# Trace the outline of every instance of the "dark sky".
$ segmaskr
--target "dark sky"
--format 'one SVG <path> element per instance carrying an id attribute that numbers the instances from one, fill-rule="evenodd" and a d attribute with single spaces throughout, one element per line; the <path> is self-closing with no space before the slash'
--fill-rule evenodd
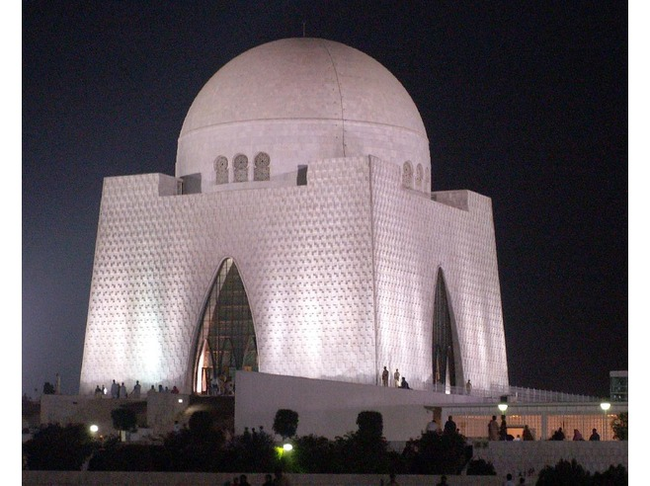
<path id="1" fill-rule="evenodd" d="M 628 369 L 628 79 L 627 6 L 621 1 L 522 2 L 344 1 L 138 1 L 64 2 L 24 0 L 22 10 L 22 387 L 29 395 L 60 372 L 64 394 L 78 391 L 102 181 L 104 177 L 157 172 L 173 175 L 177 140 L 186 112 L 199 90 L 220 67 L 245 50 L 275 39 L 302 36 L 304 20 L 307 36 L 331 39 L 359 49 L 378 60 L 404 84 L 421 112 L 430 142 L 434 190 L 469 189 L 492 198 L 494 213 L 510 381 L 512 385 L 603 396 L 608 395 L 608 371 Z"/>

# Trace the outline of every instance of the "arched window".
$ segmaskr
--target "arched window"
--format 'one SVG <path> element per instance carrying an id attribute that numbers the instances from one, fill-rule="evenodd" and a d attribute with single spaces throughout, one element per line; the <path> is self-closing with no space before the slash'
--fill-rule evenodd
<path id="1" fill-rule="evenodd" d="M 205 305 L 200 323 L 200 330 L 195 352 L 194 391 L 198 393 L 208 393 L 213 378 L 224 376 L 231 378 L 236 370 L 258 371 L 258 361 L 255 331 L 251 311 L 245 289 L 236 264 L 231 258 L 227 258 L 222 264 L 212 285 L 209 296 Z"/>
<path id="2" fill-rule="evenodd" d="M 270 158 L 268 154 L 263 152 L 259 152 L 256 156 L 254 160 L 254 181 L 266 181 L 270 180 Z"/>
<path id="3" fill-rule="evenodd" d="M 248 182 L 248 159 L 244 154 L 239 154 L 235 156 L 233 166 L 234 164 L 234 182 Z"/>
<path id="4" fill-rule="evenodd" d="M 214 166 L 216 177 L 216 185 L 227 184 L 229 181 L 228 164 L 228 160 L 225 156 L 221 155 L 216 158 L 214 162 Z"/>
<path id="5" fill-rule="evenodd" d="M 421 190 L 424 176 L 423 173 L 423 168 L 421 164 L 418 164 L 416 168 L 416 173 L 415 177 L 416 187 L 417 190 Z"/>
<path id="6" fill-rule="evenodd" d="M 403 165 L 402 178 L 402 186 L 413 189 L 413 167 L 410 161 L 406 161 Z"/>
<path id="7" fill-rule="evenodd" d="M 455 360 L 453 348 L 451 313 L 445 281 L 442 270 L 439 268 L 437 278 L 434 301 L 432 350 L 433 380 L 434 384 L 441 384 L 448 388 L 456 385 L 455 364 Z"/>

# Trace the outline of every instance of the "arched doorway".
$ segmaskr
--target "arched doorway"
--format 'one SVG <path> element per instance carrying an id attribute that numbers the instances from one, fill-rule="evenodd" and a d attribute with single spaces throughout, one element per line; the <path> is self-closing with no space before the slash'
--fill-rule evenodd
<path id="1" fill-rule="evenodd" d="M 202 314 L 195 355 L 195 366 L 193 376 L 193 392 L 201 394 L 210 393 L 210 386 L 213 380 L 221 378 L 224 382 L 234 379 L 235 370 L 258 371 L 257 344 L 251 311 L 245 289 L 238 268 L 232 258 L 226 258 L 221 265 L 213 283 Z"/>
<path id="2" fill-rule="evenodd" d="M 456 386 L 456 380 L 454 352 L 450 306 L 443 272 L 439 268 L 436 284 L 434 303 L 432 343 L 432 348 L 433 382 L 435 387 L 445 389 L 443 390 L 450 393 L 450 388 Z"/>

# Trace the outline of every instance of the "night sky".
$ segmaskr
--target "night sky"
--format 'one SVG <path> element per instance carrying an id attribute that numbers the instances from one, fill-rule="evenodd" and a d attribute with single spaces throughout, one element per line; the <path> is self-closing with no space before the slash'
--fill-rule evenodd
<path id="1" fill-rule="evenodd" d="M 306 36 L 327 38 L 357 48 L 379 61 L 401 81 L 420 110 L 430 140 L 433 190 L 469 189 L 492 198 L 494 214 L 510 382 L 517 386 L 607 396 L 610 370 L 628 370 L 628 14 L 625 2 L 479 2 L 391 1 L 222 1 L 204 2 L 120 1 L 23 1 L 22 8 L 22 391 L 32 395 L 60 372 L 64 394 L 78 391 L 102 183 L 104 177 L 158 172 L 173 175 L 178 135 L 191 102 L 208 79 L 231 58 L 262 43 L 288 37 Z"/>

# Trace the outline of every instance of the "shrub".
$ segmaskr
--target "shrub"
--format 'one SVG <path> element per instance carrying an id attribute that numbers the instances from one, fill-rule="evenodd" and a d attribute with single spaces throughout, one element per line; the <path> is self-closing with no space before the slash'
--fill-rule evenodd
<path id="1" fill-rule="evenodd" d="M 213 416 L 208 411 L 197 411 L 192 414 L 189 421 L 189 428 L 168 434 L 164 441 L 165 450 L 170 458 L 165 470 L 174 471 L 191 471 L 214 472 L 218 471 L 221 458 L 224 439 L 222 432 L 213 430 Z"/>
<path id="2" fill-rule="evenodd" d="M 561 460 L 554 466 L 547 466 L 540 471 L 537 483 L 535 483 L 539 486 L 586 486 L 592 484 L 590 474 L 574 459 L 570 462 L 565 460 Z"/>
<path id="3" fill-rule="evenodd" d="M 458 433 L 444 434 L 439 434 L 432 432 L 426 432 L 418 439 L 413 439 L 407 442 L 403 455 L 411 474 L 459 474 L 471 457 L 467 449 L 464 436 Z"/>
<path id="4" fill-rule="evenodd" d="M 278 463 L 278 458 L 275 449 L 275 442 L 272 436 L 263 431 L 257 432 L 253 429 L 253 433 L 250 433 L 247 428 L 244 434 L 234 437 L 224 448 L 219 457 L 218 470 L 230 472 L 262 472 L 274 470 Z"/>
<path id="5" fill-rule="evenodd" d="M 190 431 L 195 438 L 207 439 L 214 434 L 214 419 L 211 413 L 205 410 L 201 410 L 193 413 L 190 417 L 188 425 Z"/>
<path id="6" fill-rule="evenodd" d="M 474 460 L 470 460 L 467 468 L 466 475 L 496 475 L 496 472 L 492 462 L 485 461 L 484 459 L 478 459 Z"/>
<path id="7" fill-rule="evenodd" d="M 88 469 L 92 471 L 160 471 L 165 470 L 166 466 L 169 462 L 169 458 L 165 453 L 164 447 L 152 445 L 114 443 L 94 455 L 90 461 Z"/>
<path id="8" fill-rule="evenodd" d="M 619 464 L 617 467 L 610 466 L 608 470 L 602 473 L 596 472 L 593 477 L 593 486 L 628 486 L 628 475 L 627 471 L 623 465 Z"/>
<path id="9" fill-rule="evenodd" d="M 94 449 L 94 444 L 86 427 L 80 424 L 64 426 L 54 425 L 49 425 L 36 433 L 34 437 L 23 445 L 23 452 L 27 459 L 27 468 L 31 470 L 80 470 L 83 463 L 91 454 Z"/>
<path id="10" fill-rule="evenodd" d="M 618 440 L 628 440 L 628 412 L 623 412 L 618 415 L 612 422 L 612 428 L 614 432 L 614 438 Z"/>
<path id="11" fill-rule="evenodd" d="M 286 409 L 279 409 L 276 413 L 272 427 L 274 431 L 285 439 L 294 436 L 296 433 L 299 420 L 298 413 L 292 410 Z"/>
<path id="12" fill-rule="evenodd" d="M 294 472 L 306 474 L 322 474 L 342 471 L 342 465 L 336 452 L 336 448 L 334 443 L 325 437 L 312 435 L 296 438 L 294 442 L 293 459 Z"/>

